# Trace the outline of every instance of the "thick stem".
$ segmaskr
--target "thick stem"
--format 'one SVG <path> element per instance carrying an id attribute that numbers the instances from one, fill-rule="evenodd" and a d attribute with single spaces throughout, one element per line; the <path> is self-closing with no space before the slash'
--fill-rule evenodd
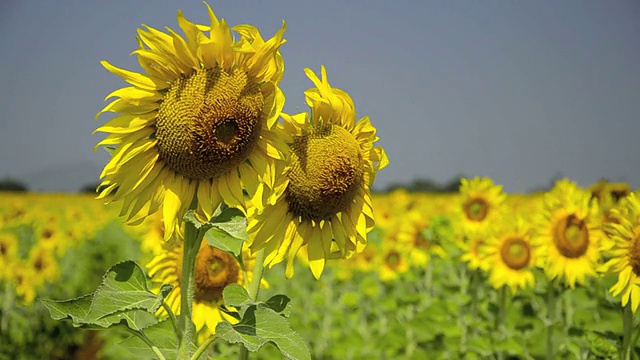
<path id="1" fill-rule="evenodd" d="M 632 339 L 633 333 L 633 314 L 630 301 L 624 308 L 623 313 L 623 333 L 622 360 L 630 360 L 633 348 L 633 343 Z"/>
<path id="2" fill-rule="evenodd" d="M 248 289 L 247 289 L 249 296 L 254 302 L 257 301 L 258 296 L 260 287 L 261 280 L 264 272 L 264 264 L 265 254 L 264 249 L 257 253 L 255 262 L 255 266 L 253 270 L 253 277 L 251 281 L 248 285 Z M 240 344 L 239 360 L 248 360 L 248 351 L 244 345 Z"/>
<path id="3" fill-rule="evenodd" d="M 190 350 L 195 344 L 195 328 L 192 320 L 192 310 L 195 291 L 194 270 L 196 257 L 202 241 L 203 236 L 196 228 L 194 224 L 187 222 L 185 224 L 185 236 L 183 250 L 182 275 L 181 282 L 181 302 L 179 318 L 179 326 L 183 336 L 180 342 L 178 354 L 178 359 L 186 359 L 190 358 Z"/>
<path id="4" fill-rule="evenodd" d="M 264 249 L 258 252 L 256 256 L 255 265 L 253 273 L 253 277 L 250 284 L 247 290 L 250 297 L 253 301 L 257 301 L 257 299 L 260 287 L 261 280 L 263 276 L 264 270 L 264 264 L 265 254 Z"/>
<path id="5" fill-rule="evenodd" d="M 556 306 L 556 302 L 554 284 L 552 281 L 548 281 L 547 298 L 547 307 L 546 340 L 546 360 L 553 360 L 555 357 L 554 345 L 553 340 L 553 329 L 555 321 Z"/>

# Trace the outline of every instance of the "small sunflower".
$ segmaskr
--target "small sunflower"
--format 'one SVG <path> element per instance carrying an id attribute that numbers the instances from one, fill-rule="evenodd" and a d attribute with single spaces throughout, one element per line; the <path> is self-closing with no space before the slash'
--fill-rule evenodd
<path id="1" fill-rule="evenodd" d="M 352 99 L 346 92 L 331 87 L 328 82 L 325 67 L 321 66 L 321 79 L 310 68 L 304 71 L 317 87 L 305 91 L 306 102 L 311 109 L 310 120 L 307 113 L 292 115 L 282 114 L 286 133 L 293 134 L 289 155 L 290 161 L 270 202 L 273 203 L 250 220 L 248 230 L 252 237 L 251 251 L 266 250 L 265 263 L 271 266 L 288 257 L 286 276 L 293 276 L 293 259 L 301 246 L 307 246 L 309 265 L 314 276 L 319 279 L 327 259 L 348 257 L 363 250 L 366 244 L 367 233 L 375 226 L 370 191 L 376 172 L 389 163 L 382 148 L 372 146 L 378 140 L 376 130 L 366 116 L 356 122 L 356 114 Z"/>
<path id="2" fill-rule="evenodd" d="M 240 38 L 235 41 L 225 19 L 219 20 L 207 4 L 211 26 L 197 25 L 185 19 L 180 10 L 177 16 L 178 24 L 185 34 L 184 38 L 170 29 L 165 33 L 148 26 L 138 30 L 139 49 L 134 51 L 145 74 L 118 68 L 103 60 L 102 65 L 109 71 L 121 77 L 132 86 L 119 89 L 108 95 L 107 99 L 115 97 L 98 115 L 110 112 L 119 114 L 95 131 L 109 133 L 96 147 L 103 145 L 113 149 L 111 158 L 100 175 L 102 179 L 98 198 L 106 198 L 108 202 L 122 202 L 120 214 L 131 224 L 139 224 L 149 215 L 159 211 L 163 214 L 166 240 L 171 239 L 180 225 L 184 212 L 194 202 L 196 213 L 207 221 L 221 202 L 241 209 L 245 207 L 243 189 L 252 194 L 260 182 L 272 183 L 274 160 L 281 159 L 287 145 L 270 130 L 274 127 L 284 103 L 284 96 L 278 85 L 285 68 L 278 48 L 284 43 L 285 25 L 271 38 L 265 41 L 256 28 L 250 25 L 239 25 L 233 28 Z"/>
<path id="3" fill-rule="evenodd" d="M 483 250 L 486 257 L 486 263 L 490 265 L 489 283 L 496 289 L 498 289 L 505 285 L 509 287 L 514 294 L 518 289 L 532 288 L 535 281 L 533 271 L 536 265 L 535 250 L 531 243 L 531 231 L 530 227 L 521 217 L 516 220 L 508 222 L 501 226 L 500 230 L 496 231 L 496 235 L 490 238 Z"/>
<path id="4" fill-rule="evenodd" d="M 245 284 L 242 270 L 236 259 L 230 254 L 210 246 L 207 242 L 203 241 L 196 258 L 194 274 L 195 284 L 195 294 L 193 306 L 193 320 L 197 330 L 209 334 L 214 334 L 216 326 L 219 322 L 234 320 L 222 312 L 218 307 L 223 304 L 222 291 L 228 284 Z M 181 244 L 156 256 L 146 265 L 152 282 L 159 285 L 169 284 L 174 287 L 165 301 L 175 314 L 179 314 L 181 301 L 182 271 L 183 252 Z M 162 317 L 167 315 L 162 307 L 157 314 Z M 251 265 L 249 257 L 244 257 L 247 261 L 247 266 Z"/>
<path id="5" fill-rule="evenodd" d="M 2 231 L 4 232 L 0 232 L 0 281 L 11 277 L 13 269 L 16 265 L 17 254 L 18 252 L 19 242 L 18 238 L 15 233 L 6 231 Z"/>
<path id="6" fill-rule="evenodd" d="M 409 248 L 395 241 L 384 240 L 382 243 L 382 249 L 376 253 L 376 267 L 380 280 L 387 282 L 397 279 L 399 275 L 409 271 Z"/>
<path id="7" fill-rule="evenodd" d="M 502 191 L 502 186 L 494 184 L 492 180 L 488 178 L 476 177 L 470 180 L 462 178 L 459 190 L 460 194 L 460 206 L 457 211 L 461 220 L 461 224 L 465 233 L 481 233 L 487 230 L 495 220 L 499 218 L 504 205 L 504 201 L 506 196 Z"/>
<path id="8" fill-rule="evenodd" d="M 461 260 L 466 263 L 469 269 L 474 270 L 479 269 L 485 271 L 489 271 L 492 264 L 487 259 L 484 249 L 487 245 L 487 238 L 490 236 L 491 232 L 483 234 L 475 233 L 465 237 L 465 241 L 458 242 L 462 251 Z"/>
<path id="9" fill-rule="evenodd" d="M 600 250 L 601 241 L 603 236 L 600 225 L 597 202 L 590 203 L 591 196 L 589 192 L 579 188 L 576 184 L 565 179 L 558 182 L 550 192 L 545 194 L 544 209 L 535 219 L 536 227 L 536 233 L 533 239 L 534 246 L 538 248 L 538 256 L 547 276 L 551 279 L 558 277 L 564 279 L 569 286 L 573 288 L 577 282 L 584 283 L 587 276 L 595 276 L 601 257 Z"/>
<path id="10" fill-rule="evenodd" d="M 636 194 L 632 193 L 621 201 L 621 207 L 612 209 L 610 215 L 613 220 L 607 224 L 607 232 L 611 237 L 613 245 L 606 253 L 611 257 L 603 267 L 607 269 L 607 272 L 618 274 L 618 281 L 609 290 L 614 297 L 622 294 L 621 300 L 622 306 L 626 306 L 631 300 L 631 307 L 634 314 L 640 304 L 640 201 Z"/>

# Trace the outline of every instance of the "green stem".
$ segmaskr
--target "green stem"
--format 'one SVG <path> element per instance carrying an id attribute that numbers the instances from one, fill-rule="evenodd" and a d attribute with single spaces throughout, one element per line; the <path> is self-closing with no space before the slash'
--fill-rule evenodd
<path id="1" fill-rule="evenodd" d="M 433 268 L 433 259 L 434 258 L 430 257 L 426 266 L 424 278 L 424 284 L 427 296 L 432 297 L 432 290 Z"/>
<path id="2" fill-rule="evenodd" d="M 140 331 L 138 331 L 128 328 L 126 328 L 127 331 L 135 336 L 139 338 L 149 346 L 156 355 L 157 356 L 159 360 L 166 360 L 162 353 L 160 351 L 146 335 Z"/>
<path id="3" fill-rule="evenodd" d="M 249 285 L 247 290 L 250 298 L 256 303 L 258 297 L 260 286 L 261 281 L 264 271 L 264 265 L 265 253 L 264 249 L 258 252 L 256 256 L 255 265 L 253 272 L 253 277 Z M 248 360 L 248 351 L 242 343 L 239 354 L 239 360 Z"/>
<path id="4" fill-rule="evenodd" d="M 204 352 L 207 348 L 209 346 L 217 339 L 217 335 L 212 335 L 214 336 L 211 336 L 206 340 L 200 346 L 196 351 L 191 358 L 191 360 L 197 360 Z"/>
<path id="5" fill-rule="evenodd" d="M 182 276 L 181 287 L 181 301 L 179 319 L 179 327 L 183 335 L 179 346 L 178 355 L 178 359 L 186 359 L 190 358 L 189 352 L 195 344 L 195 328 L 192 319 L 192 313 L 195 290 L 194 271 L 195 263 L 197 255 L 203 236 L 193 224 L 189 222 L 185 222 L 185 231 L 183 251 Z"/>
<path id="6" fill-rule="evenodd" d="M 547 298 L 547 307 L 546 340 L 546 359 L 551 360 L 555 358 L 555 355 L 553 339 L 553 329 L 555 321 L 556 306 L 556 302 L 554 284 L 552 281 L 548 281 Z"/>
<path id="7" fill-rule="evenodd" d="M 495 320 L 495 332 L 500 337 L 496 340 L 502 340 L 502 336 L 505 332 L 504 329 L 506 320 L 507 308 L 507 292 L 508 290 L 506 285 L 503 285 L 498 292 L 498 313 Z M 501 360 L 505 357 L 503 351 L 499 351 L 497 354 L 497 358 Z"/>
<path id="8" fill-rule="evenodd" d="M 179 326 L 178 325 L 178 321 L 170 306 L 168 306 L 163 300 L 162 305 L 162 306 L 168 314 L 169 317 L 173 327 L 174 331 L 177 335 L 177 336 L 180 342 L 182 338 L 182 332 Z"/>
<path id="9" fill-rule="evenodd" d="M 623 333 L 622 360 L 630 360 L 633 348 L 633 343 L 632 339 L 633 333 L 633 314 L 630 301 L 624 308 L 623 315 Z"/>
<path id="10" fill-rule="evenodd" d="M 255 265 L 252 279 L 248 289 L 248 293 L 250 297 L 253 301 L 257 301 L 257 299 L 260 287 L 261 280 L 263 276 L 264 270 L 264 264 L 265 254 L 264 249 L 258 252 L 256 256 Z"/>

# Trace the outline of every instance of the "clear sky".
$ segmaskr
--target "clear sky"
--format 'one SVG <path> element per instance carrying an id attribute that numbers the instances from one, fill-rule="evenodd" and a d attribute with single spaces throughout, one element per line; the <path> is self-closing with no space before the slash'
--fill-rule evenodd
<path id="1" fill-rule="evenodd" d="M 640 187 L 640 1 L 442 1 L 210 1 L 213 10 L 232 25 L 246 23 L 256 25 L 265 37 L 271 37 L 285 19 L 287 42 L 282 48 L 286 69 L 281 86 L 287 97 L 285 112 L 306 111 L 303 91 L 313 85 L 302 72 L 305 66 L 318 72 L 321 64 L 326 65 L 331 84 L 352 94 L 359 117 L 369 115 L 392 162 L 377 175 L 377 189 L 395 182 L 407 182 L 420 177 L 444 182 L 457 175 L 488 176 L 511 192 L 522 192 L 546 185 L 556 176 L 566 176 L 585 187 L 603 177 Z M 34 190 L 73 191 L 96 179 L 108 157 L 104 151 L 91 151 L 101 136 L 90 133 L 108 118 L 93 118 L 104 105 L 104 96 L 126 83 L 100 66 L 99 61 L 104 59 L 119 67 L 139 70 L 136 58 L 128 54 L 136 48 L 136 29 L 143 23 L 162 29 L 167 26 L 179 31 L 175 16 L 179 7 L 192 22 L 208 23 L 206 8 L 201 1 L 175 1 L 3 0 L 0 4 L 0 176 L 26 180 Z"/>

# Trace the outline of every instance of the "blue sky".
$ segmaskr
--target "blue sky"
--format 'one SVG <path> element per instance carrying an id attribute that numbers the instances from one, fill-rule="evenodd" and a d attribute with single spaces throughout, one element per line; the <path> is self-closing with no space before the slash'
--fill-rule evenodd
<path id="1" fill-rule="evenodd" d="M 488 176 L 511 192 L 523 192 L 548 183 L 550 179 L 561 174 L 585 186 L 603 177 L 640 187 L 639 149 L 640 116 L 640 2 L 568 1 L 524 1 L 427 1 L 423 2 L 343 1 L 225 1 L 209 2 L 219 17 L 225 17 L 230 24 L 251 23 L 269 37 L 286 21 L 288 42 L 282 48 L 286 69 L 281 86 L 287 97 L 285 112 L 306 111 L 303 91 L 312 85 L 303 72 L 304 66 L 319 71 L 320 64 L 326 65 L 331 84 L 352 94 L 359 117 L 369 115 L 392 162 L 377 175 L 377 188 L 422 177 L 444 182 L 457 175 Z M 179 29 L 174 16 L 180 7 L 188 19 L 202 23 L 208 22 L 206 8 L 201 1 L 6 1 L 0 3 L 0 176 L 27 180 L 33 189 L 49 191 L 73 191 L 95 180 L 108 157 L 103 151 L 92 152 L 93 145 L 102 137 L 90 133 L 107 119 L 93 117 L 104 105 L 104 96 L 125 84 L 100 66 L 101 59 L 120 67 L 139 70 L 137 60 L 128 54 L 136 48 L 136 29 L 142 24 Z"/>

